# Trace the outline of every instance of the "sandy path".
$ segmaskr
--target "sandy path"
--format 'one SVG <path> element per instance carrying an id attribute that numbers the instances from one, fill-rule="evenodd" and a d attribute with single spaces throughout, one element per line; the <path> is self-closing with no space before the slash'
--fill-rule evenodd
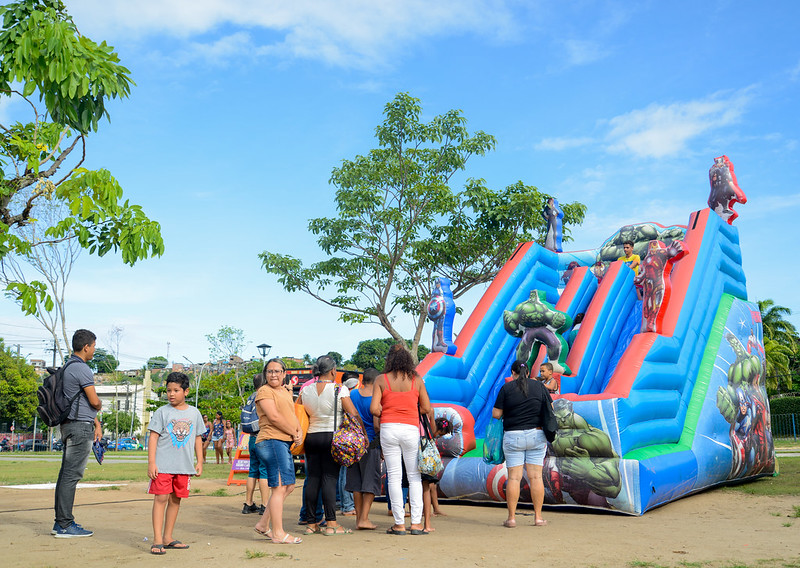
<path id="1" fill-rule="evenodd" d="M 706 566 L 723 566 L 733 561 L 762 566 L 782 566 L 784 560 L 800 567 L 800 519 L 788 518 L 799 500 L 789 497 L 758 497 L 718 490 L 686 498 L 637 517 L 559 509 L 545 510 L 548 527 L 532 527 L 531 511 L 522 510 L 516 530 L 500 527 L 506 515 L 504 506 L 443 505 L 448 516 L 435 519 L 436 532 L 428 536 L 388 536 L 382 531 L 391 524 L 384 502 L 374 504 L 372 519 L 380 525 L 379 531 L 334 537 L 310 536 L 299 546 L 278 546 L 261 539 L 251 530 L 256 516 L 240 514 L 244 487 L 227 486 L 228 497 L 194 495 L 185 501 L 179 516 L 176 536 L 192 546 L 188 551 L 170 551 L 162 558 L 149 555 L 151 499 L 145 493 L 145 484 L 136 482 L 116 491 L 80 488 L 76 500 L 76 519 L 96 533 L 91 539 L 56 539 L 48 534 L 53 522 L 51 490 L 0 489 L 0 537 L 7 545 L 0 565 L 7 567 L 52 566 L 76 567 L 143 566 L 259 566 L 300 560 L 308 566 L 419 566 L 445 563 L 452 566 L 625 566 L 636 560 L 674 567 L 683 562 L 707 562 Z M 300 490 L 288 498 L 285 519 L 290 530 L 299 535 L 301 527 L 295 526 L 300 504 Z M 223 481 L 197 479 L 192 486 L 207 493 L 226 486 Z M 247 551 L 263 551 L 272 557 L 248 560 Z M 353 527 L 353 517 L 342 517 L 342 524 Z"/>

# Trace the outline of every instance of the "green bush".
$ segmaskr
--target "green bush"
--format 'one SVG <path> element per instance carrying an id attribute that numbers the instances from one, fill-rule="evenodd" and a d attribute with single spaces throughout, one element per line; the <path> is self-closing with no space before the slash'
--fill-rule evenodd
<path id="1" fill-rule="evenodd" d="M 793 414 L 800 414 L 800 397 L 784 397 L 780 398 L 777 398 L 770 400 L 770 411 L 772 415 Z"/>

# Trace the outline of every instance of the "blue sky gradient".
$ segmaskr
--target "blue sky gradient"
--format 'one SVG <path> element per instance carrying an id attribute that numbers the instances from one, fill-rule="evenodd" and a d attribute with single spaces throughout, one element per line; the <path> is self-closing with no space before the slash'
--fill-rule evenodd
<path id="1" fill-rule="evenodd" d="M 736 208 L 750 300 L 769 298 L 795 311 L 799 301 L 794 240 L 800 203 L 798 151 L 800 76 L 800 43 L 795 39 L 800 4 L 786 0 L 759 6 L 747 2 L 447 1 L 139 1 L 66 0 L 81 33 L 114 45 L 137 84 L 129 99 L 109 104 L 113 121 L 89 139 L 87 166 L 110 168 L 131 200 L 162 224 L 166 254 L 127 268 L 119 258 L 81 256 L 68 287 L 69 328 L 87 327 L 99 334 L 101 347 L 112 324 L 123 327 L 122 368 L 139 367 L 151 356 L 168 354 L 174 361 L 209 359 L 205 335 L 224 325 L 242 328 L 251 343 L 244 356 L 256 355 L 255 344 L 270 343 L 274 355 L 318 355 L 334 349 L 349 358 L 360 340 L 388 336 L 378 325 L 348 325 L 337 321 L 338 312 L 302 295 L 284 293 L 274 278 L 261 270 L 257 254 L 264 250 L 287 253 L 310 262 L 323 258 L 306 228 L 308 218 L 334 215 L 333 188 L 328 182 L 332 168 L 376 146 L 374 135 L 385 105 L 401 90 L 421 99 L 426 121 L 453 108 L 462 110 L 471 131 L 483 130 L 497 137 L 497 149 L 485 157 L 473 158 L 452 185 L 457 191 L 468 177 L 482 178 L 498 190 L 521 179 L 566 202 L 579 200 L 588 206 L 587 218 L 565 250 L 593 248 L 625 223 L 648 221 L 684 225 L 692 211 L 705 207 L 709 188 L 707 172 L 715 156 L 728 154 L 749 202 Z M 41 358 L 45 330 L 7 301 L 0 303 L 0 337 Z M 2 101 L 0 122 L 26 119 L 24 104 Z M 469 314 L 481 291 L 459 302 Z M 456 332 L 467 317 L 458 316 Z"/>

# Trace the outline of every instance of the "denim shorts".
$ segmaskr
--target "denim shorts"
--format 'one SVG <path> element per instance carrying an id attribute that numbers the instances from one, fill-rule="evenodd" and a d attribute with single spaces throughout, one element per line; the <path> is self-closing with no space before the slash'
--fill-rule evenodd
<path id="1" fill-rule="evenodd" d="M 290 451 L 291 442 L 273 439 L 268 439 L 257 443 L 255 446 L 255 451 L 259 461 L 260 469 L 259 475 L 260 479 L 268 479 L 268 487 L 275 487 L 295 484 L 295 473 L 293 461 Z"/>
<path id="2" fill-rule="evenodd" d="M 506 462 L 506 467 L 515 467 L 527 464 L 542 466 L 547 448 L 547 441 L 543 429 L 530 429 L 528 430 L 514 430 L 504 432 L 503 441 L 503 450 L 505 454 Z"/>
<path id="3" fill-rule="evenodd" d="M 248 477 L 258 479 L 260 476 L 260 462 L 256 453 L 255 448 L 257 434 L 251 434 L 249 437 L 248 447 L 249 459 L 249 468 Z"/>

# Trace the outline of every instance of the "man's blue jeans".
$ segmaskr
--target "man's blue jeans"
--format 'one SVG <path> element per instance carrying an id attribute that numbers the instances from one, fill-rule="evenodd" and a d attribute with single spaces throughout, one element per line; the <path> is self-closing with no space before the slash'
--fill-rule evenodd
<path id="1" fill-rule="evenodd" d="M 55 520 L 63 529 L 69 526 L 74 522 L 73 509 L 76 487 L 83 476 L 90 452 L 94 436 L 95 427 L 93 422 L 68 422 L 60 425 L 63 446 L 62 453 L 62 462 L 55 489 Z"/>

